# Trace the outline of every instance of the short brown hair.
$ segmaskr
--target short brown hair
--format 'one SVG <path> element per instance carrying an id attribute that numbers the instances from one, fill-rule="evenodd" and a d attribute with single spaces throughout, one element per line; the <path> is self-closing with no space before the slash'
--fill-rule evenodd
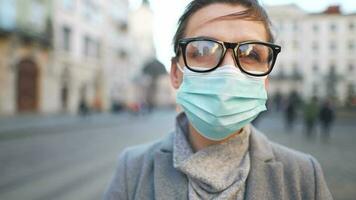
<path id="1" fill-rule="evenodd" d="M 183 38 L 187 27 L 188 22 L 191 16 L 199 10 L 209 5 L 216 3 L 222 3 L 235 5 L 237 4 L 246 7 L 246 10 L 241 12 L 237 13 L 241 18 L 245 18 L 251 20 L 257 21 L 261 21 L 264 25 L 266 29 L 267 33 L 268 41 L 271 42 L 275 42 L 271 30 L 271 23 L 267 14 L 264 8 L 259 4 L 257 0 L 193 0 L 186 8 L 183 14 L 179 19 L 178 23 L 178 27 L 175 34 L 173 39 L 174 51 L 177 57 L 179 54 L 178 44 L 179 40 Z"/>

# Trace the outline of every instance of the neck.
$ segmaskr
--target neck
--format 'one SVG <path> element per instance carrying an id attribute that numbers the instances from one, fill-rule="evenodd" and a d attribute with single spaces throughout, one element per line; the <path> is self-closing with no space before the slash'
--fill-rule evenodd
<path id="1" fill-rule="evenodd" d="M 190 124 L 189 125 L 189 131 L 188 138 L 190 143 L 192 147 L 194 152 L 196 152 L 209 146 L 223 143 L 236 136 L 241 133 L 242 129 L 238 130 L 238 131 L 227 138 L 223 139 L 224 140 L 217 141 L 211 140 L 204 137 Z"/>

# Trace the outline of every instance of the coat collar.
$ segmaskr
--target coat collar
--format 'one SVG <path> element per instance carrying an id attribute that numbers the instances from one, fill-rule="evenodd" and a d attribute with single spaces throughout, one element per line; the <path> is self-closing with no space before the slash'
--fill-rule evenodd
<path id="1" fill-rule="evenodd" d="M 250 142 L 250 149 L 249 147 L 250 156 L 260 160 L 263 161 L 269 161 L 274 159 L 273 151 L 269 141 L 265 135 L 261 133 L 255 128 L 251 125 L 250 124 L 251 129 Z M 166 136 L 162 141 L 160 149 L 161 152 L 167 152 L 173 153 L 173 140 L 174 132 Z M 182 129 L 187 126 L 184 125 L 187 123 L 187 119 L 184 113 L 180 113 L 177 117 L 176 124 L 176 131 L 187 131 Z"/>
<path id="2" fill-rule="evenodd" d="M 185 197 L 188 199 L 188 181 L 186 176 L 178 170 L 174 168 L 173 163 L 173 151 L 174 131 L 168 135 L 162 140 L 160 150 L 155 154 L 154 161 L 154 179 L 155 199 L 159 200 L 176 199 L 181 199 Z M 186 127 L 181 123 L 186 123 L 186 117 L 182 113 L 177 116 L 176 123 L 176 131 L 183 131 L 181 127 Z"/>
<path id="3" fill-rule="evenodd" d="M 272 148 L 270 142 L 265 135 L 260 132 L 255 128 L 251 125 L 250 124 L 251 129 L 250 142 L 250 146 L 249 150 L 251 157 L 265 162 L 272 161 L 274 160 L 274 156 Z"/>
<path id="4" fill-rule="evenodd" d="M 284 186 L 283 179 L 283 166 L 280 162 L 275 160 L 271 144 L 268 140 L 265 135 L 261 133 L 253 127 L 252 128 L 250 142 L 250 147 L 249 151 L 251 156 L 251 166 L 250 173 L 247 180 L 246 186 L 245 199 L 253 200 L 266 199 L 285 199 L 283 196 L 284 192 L 283 191 Z"/>
<path id="5" fill-rule="evenodd" d="M 170 133 L 162 142 L 160 150 L 155 154 L 154 159 L 154 187 L 155 199 L 159 200 L 178 199 L 185 199 L 184 197 L 188 198 L 188 181 L 185 175 L 179 171 L 174 168 L 173 163 L 173 137 L 174 133 Z"/>
<path id="6" fill-rule="evenodd" d="M 251 161 L 251 166 L 250 173 L 246 182 L 245 199 L 283 199 L 283 190 L 280 188 L 284 188 L 283 183 L 283 167 L 281 163 L 275 160 L 272 148 L 270 143 L 266 136 L 261 133 L 251 126 L 250 143 L 249 150 Z M 173 139 L 174 133 L 171 133 L 164 138 L 158 151 L 155 155 L 154 162 L 154 177 L 155 193 L 156 199 L 180 199 L 183 197 L 188 197 L 188 181 L 185 175 L 177 170 L 173 166 Z M 186 123 L 182 120 L 186 120 L 185 115 L 181 113 L 177 116 L 176 131 L 182 131 L 182 126 L 178 123 Z"/>

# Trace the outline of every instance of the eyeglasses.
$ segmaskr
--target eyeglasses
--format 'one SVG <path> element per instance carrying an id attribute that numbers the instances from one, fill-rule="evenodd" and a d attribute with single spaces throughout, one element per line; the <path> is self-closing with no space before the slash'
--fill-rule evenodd
<path id="1" fill-rule="evenodd" d="M 265 76 L 271 72 L 277 57 L 281 50 L 280 46 L 271 43 L 256 41 L 246 41 L 239 43 L 232 43 L 214 40 L 206 37 L 199 37 L 195 38 L 187 38 L 179 40 L 179 47 L 180 47 L 185 65 L 190 70 L 196 72 L 209 72 L 215 70 L 220 65 L 224 58 L 228 48 L 233 50 L 234 59 L 239 69 L 246 74 L 254 76 Z"/>

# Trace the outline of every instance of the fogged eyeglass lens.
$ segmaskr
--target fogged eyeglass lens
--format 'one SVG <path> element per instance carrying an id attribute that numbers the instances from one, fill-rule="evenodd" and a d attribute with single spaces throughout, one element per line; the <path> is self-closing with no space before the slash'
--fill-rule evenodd
<path id="1" fill-rule="evenodd" d="M 222 55 L 223 51 L 223 47 L 219 43 L 211 41 L 192 41 L 187 44 L 186 51 L 186 58 L 187 64 L 190 68 L 194 68 L 194 69 L 203 71 L 204 70 L 208 70 L 215 67 L 218 63 Z"/>
<path id="2" fill-rule="evenodd" d="M 238 61 L 241 67 L 242 68 L 246 71 L 255 74 L 263 74 L 269 71 L 272 66 L 273 56 L 273 49 L 270 47 L 266 45 L 260 44 L 242 44 L 244 45 L 240 45 L 237 51 Z"/>

